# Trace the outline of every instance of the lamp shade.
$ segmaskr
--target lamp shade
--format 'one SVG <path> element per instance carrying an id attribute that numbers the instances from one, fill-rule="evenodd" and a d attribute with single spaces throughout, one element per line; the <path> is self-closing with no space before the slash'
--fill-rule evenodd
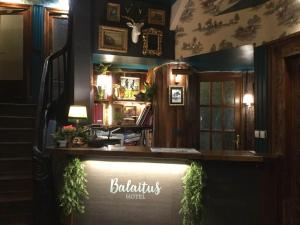
<path id="1" fill-rule="evenodd" d="M 69 112 L 68 117 L 71 118 L 87 118 L 87 111 L 86 106 L 75 105 L 71 105 L 69 109 Z"/>

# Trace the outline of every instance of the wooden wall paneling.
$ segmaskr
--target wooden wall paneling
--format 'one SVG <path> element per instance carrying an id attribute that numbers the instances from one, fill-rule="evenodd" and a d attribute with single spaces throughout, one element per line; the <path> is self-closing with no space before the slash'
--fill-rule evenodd
<path id="1" fill-rule="evenodd" d="M 255 105 L 248 107 L 243 104 L 242 107 L 242 125 L 241 127 L 243 136 L 241 142 L 242 145 L 244 150 L 253 150 L 255 149 L 254 144 L 254 115 Z M 249 93 L 253 95 L 254 97 L 254 76 L 255 76 L 253 72 L 247 72 L 242 74 L 243 78 L 243 85 L 242 96 L 244 96 L 244 94 Z"/>
<path id="2" fill-rule="evenodd" d="M 199 140 L 200 121 L 199 110 L 200 109 L 199 104 L 199 82 L 198 78 L 196 74 L 189 74 L 191 75 L 187 76 L 186 83 L 186 97 L 185 118 L 185 136 L 186 134 L 185 146 L 188 147 L 196 148 L 198 149 L 200 145 Z"/>
<path id="3" fill-rule="evenodd" d="M 291 63 L 291 59 L 295 56 L 299 60 L 300 46 L 300 35 L 298 34 L 286 38 L 272 43 L 268 46 L 269 48 L 270 59 L 269 64 L 269 96 L 271 105 L 271 109 L 269 115 L 270 132 L 269 133 L 269 143 L 271 147 L 270 151 L 277 153 L 281 153 L 283 156 L 282 170 L 277 175 L 281 181 L 277 183 L 281 192 L 277 197 L 279 202 L 278 209 L 281 212 L 279 220 L 281 225 L 298 225 L 300 220 L 299 211 L 300 206 L 299 195 L 299 189 L 300 178 L 298 169 L 300 162 L 299 154 L 294 146 L 292 136 L 296 139 L 300 138 L 293 132 L 295 120 L 293 120 L 295 111 L 294 105 L 299 104 L 299 100 L 296 102 L 292 99 L 295 82 L 291 79 L 296 75 L 299 80 L 299 62 L 297 61 Z M 270 190 L 274 187 L 269 186 Z"/>
<path id="4" fill-rule="evenodd" d="M 154 82 L 157 87 L 157 92 L 153 102 L 154 114 L 154 136 L 153 147 L 184 147 L 185 145 L 186 132 L 185 127 L 185 106 L 169 106 L 169 85 L 173 85 L 172 80 L 170 78 L 173 65 L 163 65 L 155 70 L 155 77 Z M 185 80 L 183 77 L 183 82 L 178 85 L 185 86 Z"/>

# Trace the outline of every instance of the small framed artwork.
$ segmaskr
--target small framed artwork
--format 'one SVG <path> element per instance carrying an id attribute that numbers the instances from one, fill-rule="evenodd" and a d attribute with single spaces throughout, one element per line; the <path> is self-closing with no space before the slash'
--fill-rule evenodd
<path id="1" fill-rule="evenodd" d="M 139 93 L 140 91 L 140 78 L 136 77 L 120 77 L 120 97 L 123 99 L 135 99 L 135 95 Z"/>
<path id="2" fill-rule="evenodd" d="M 165 11 L 163 10 L 149 8 L 148 11 L 148 23 L 150 24 L 159 25 L 163 25 L 161 26 L 165 25 Z"/>
<path id="3" fill-rule="evenodd" d="M 169 86 L 169 105 L 174 106 L 183 106 L 184 104 L 184 88 L 183 86 L 179 86 L 171 85 L 173 86 Z"/>
<path id="4" fill-rule="evenodd" d="M 128 44 L 127 46 L 128 38 L 128 31 L 126 28 L 112 27 L 104 26 L 100 26 L 99 29 L 99 50 L 125 53 L 127 52 Z"/>
<path id="5" fill-rule="evenodd" d="M 109 21 L 116 22 L 120 22 L 120 4 L 112 3 L 107 3 L 107 20 Z"/>

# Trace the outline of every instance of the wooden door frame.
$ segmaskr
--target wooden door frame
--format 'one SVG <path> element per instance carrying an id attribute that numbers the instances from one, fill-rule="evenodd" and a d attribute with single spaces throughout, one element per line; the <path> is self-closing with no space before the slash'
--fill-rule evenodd
<path id="1" fill-rule="evenodd" d="M 243 77 L 242 72 L 221 72 L 223 71 L 217 72 L 211 72 L 207 71 L 205 72 L 199 72 L 196 74 L 197 78 L 197 84 L 198 82 L 197 89 L 197 94 L 199 97 L 199 87 L 200 79 L 205 81 L 206 80 L 212 81 L 213 80 L 217 80 L 215 81 L 222 80 L 226 80 L 241 79 L 240 93 L 238 97 L 240 102 L 242 101 L 243 85 Z M 239 127 L 237 131 L 240 135 L 240 139 L 241 143 L 239 150 L 243 149 L 244 142 L 243 144 L 242 140 L 244 140 L 244 133 L 242 119 L 242 104 L 240 104 L 239 109 L 240 113 L 236 113 L 235 116 L 235 124 L 239 123 Z M 199 117 L 200 112 L 199 111 L 199 107 L 197 107 L 197 114 L 195 114 Z M 197 106 L 199 106 L 199 99 L 198 97 Z M 198 134 L 200 130 L 200 125 L 197 133 Z M 198 148 L 200 145 L 200 143 L 198 143 Z M 198 121 L 198 124 L 200 124 L 200 121 Z"/>
<path id="2" fill-rule="evenodd" d="M 268 100 L 270 107 L 268 118 L 269 118 L 268 124 L 269 124 L 268 130 L 269 152 L 275 153 L 284 154 L 288 146 L 287 127 L 287 120 L 286 115 L 288 104 L 286 97 L 288 87 L 287 68 L 286 70 L 285 59 L 288 57 L 295 55 L 300 54 L 300 32 L 280 40 L 270 43 L 268 47 L 269 60 L 268 67 L 269 74 L 268 79 Z"/>
<path id="3" fill-rule="evenodd" d="M 32 46 L 31 39 L 32 41 L 32 6 L 27 4 L 4 3 L 0 2 L 0 7 L 4 7 L 20 9 L 20 8 L 25 10 L 22 13 L 24 17 L 23 24 L 23 30 L 24 28 L 23 35 L 24 33 L 23 40 L 23 78 L 24 89 L 25 87 L 24 93 L 26 93 L 26 97 L 30 97 L 30 86 L 31 76 L 30 78 L 31 70 Z M 5 86 L 6 85 L 10 85 L 11 81 L 3 81 Z M 19 88 L 23 88 L 23 87 L 19 87 Z"/>
<path id="4" fill-rule="evenodd" d="M 52 41 L 52 18 L 56 17 L 58 15 L 68 15 L 69 13 L 68 11 L 64 10 L 55 9 L 55 8 L 46 7 L 44 11 L 44 58 L 46 58 L 52 51 L 51 45 Z M 68 28 L 69 30 L 69 25 Z"/>

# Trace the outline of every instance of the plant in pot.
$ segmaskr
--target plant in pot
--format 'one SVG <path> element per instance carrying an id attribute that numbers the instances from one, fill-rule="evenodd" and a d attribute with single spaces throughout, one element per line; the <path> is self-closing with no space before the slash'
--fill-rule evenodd
<path id="1" fill-rule="evenodd" d="M 59 127 L 57 131 L 54 135 L 54 140 L 56 140 L 58 148 L 59 147 L 68 147 L 72 144 L 72 140 L 75 132 L 76 132 L 76 128 L 72 125 L 68 125 L 60 128 Z"/>
<path id="2" fill-rule="evenodd" d="M 76 131 L 74 132 L 73 145 L 74 146 L 81 146 L 85 145 L 88 141 L 90 137 L 90 129 L 84 126 L 82 127 L 77 127 Z"/>
<path id="3" fill-rule="evenodd" d="M 84 164 L 77 158 L 73 158 L 64 169 L 63 180 L 63 185 L 59 197 L 59 202 L 62 209 L 63 213 L 67 220 L 65 224 L 72 225 L 74 219 L 73 217 L 75 213 L 84 213 L 85 211 L 84 200 L 88 199 L 87 182 L 86 174 L 84 170 Z"/>

